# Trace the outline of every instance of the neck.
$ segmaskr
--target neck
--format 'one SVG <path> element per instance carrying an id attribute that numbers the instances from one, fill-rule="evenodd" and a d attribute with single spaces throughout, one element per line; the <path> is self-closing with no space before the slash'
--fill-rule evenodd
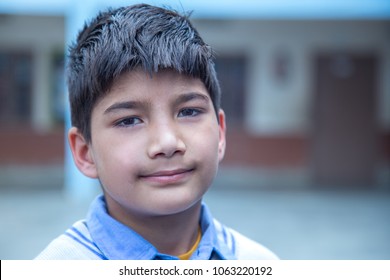
<path id="1" fill-rule="evenodd" d="M 115 215 L 113 217 L 131 228 L 156 247 L 159 253 L 161 253 L 176 256 L 183 254 L 190 250 L 196 241 L 198 233 L 199 225 L 201 201 L 195 204 L 195 205 L 184 211 L 176 214 L 163 216 L 141 216 L 126 212 L 125 215 Z M 111 213 L 119 213 L 116 211 L 109 211 Z"/>

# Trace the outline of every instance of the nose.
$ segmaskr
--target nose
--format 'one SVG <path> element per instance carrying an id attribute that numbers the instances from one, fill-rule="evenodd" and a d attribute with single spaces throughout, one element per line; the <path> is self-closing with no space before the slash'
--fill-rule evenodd
<path id="1" fill-rule="evenodd" d="M 159 123 L 159 124 L 150 128 L 150 142 L 148 146 L 148 157 L 153 158 L 161 157 L 170 158 L 177 154 L 184 154 L 186 150 L 186 146 L 182 138 L 180 133 L 179 128 L 172 123 L 168 122 L 163 124 Z"/>

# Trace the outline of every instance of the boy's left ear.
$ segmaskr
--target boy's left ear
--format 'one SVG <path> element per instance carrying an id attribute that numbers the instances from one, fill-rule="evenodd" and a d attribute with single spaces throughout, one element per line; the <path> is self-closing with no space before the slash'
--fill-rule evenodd
<path id="1" fill-rule="evenodd" d="M 220 162 L 223 158 L 225 153 L 226 143 L 226 129 L 225 114 L 223 110 L 221 109 L 220 109 L 218 114 L 219 128 L 219 141 L 218 150 L 219 160 Z"/>

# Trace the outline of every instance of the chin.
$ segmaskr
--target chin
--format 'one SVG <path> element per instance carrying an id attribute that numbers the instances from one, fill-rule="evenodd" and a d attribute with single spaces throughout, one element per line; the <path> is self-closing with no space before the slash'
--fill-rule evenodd
<path id="1" fill-rule="evenodd" d="M 185 200 L 183 199 L 179 201 L 170 201 L 162 202 L 159 206 L 157 202 L 155 205 L 154 212 L 158 215 L 164 216 L 171 215 L 179 214 L 195 208 L 201 203 L 201 198 L 196 198 L 198 199 Z"/>

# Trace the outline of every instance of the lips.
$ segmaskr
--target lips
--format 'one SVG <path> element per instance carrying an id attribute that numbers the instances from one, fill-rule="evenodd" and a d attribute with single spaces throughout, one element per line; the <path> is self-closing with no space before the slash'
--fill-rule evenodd
<path id="1" fill-rule="evenodd" d="M 186 181 L 188 178 L 192 173 L 194 169 L 175 169 L 171 170 L 162 170 L 150 173 L 145 175 L 141 175 L 140 178 L 147 181 L 154 183 L 161 184 L 177 184 Z"/>

